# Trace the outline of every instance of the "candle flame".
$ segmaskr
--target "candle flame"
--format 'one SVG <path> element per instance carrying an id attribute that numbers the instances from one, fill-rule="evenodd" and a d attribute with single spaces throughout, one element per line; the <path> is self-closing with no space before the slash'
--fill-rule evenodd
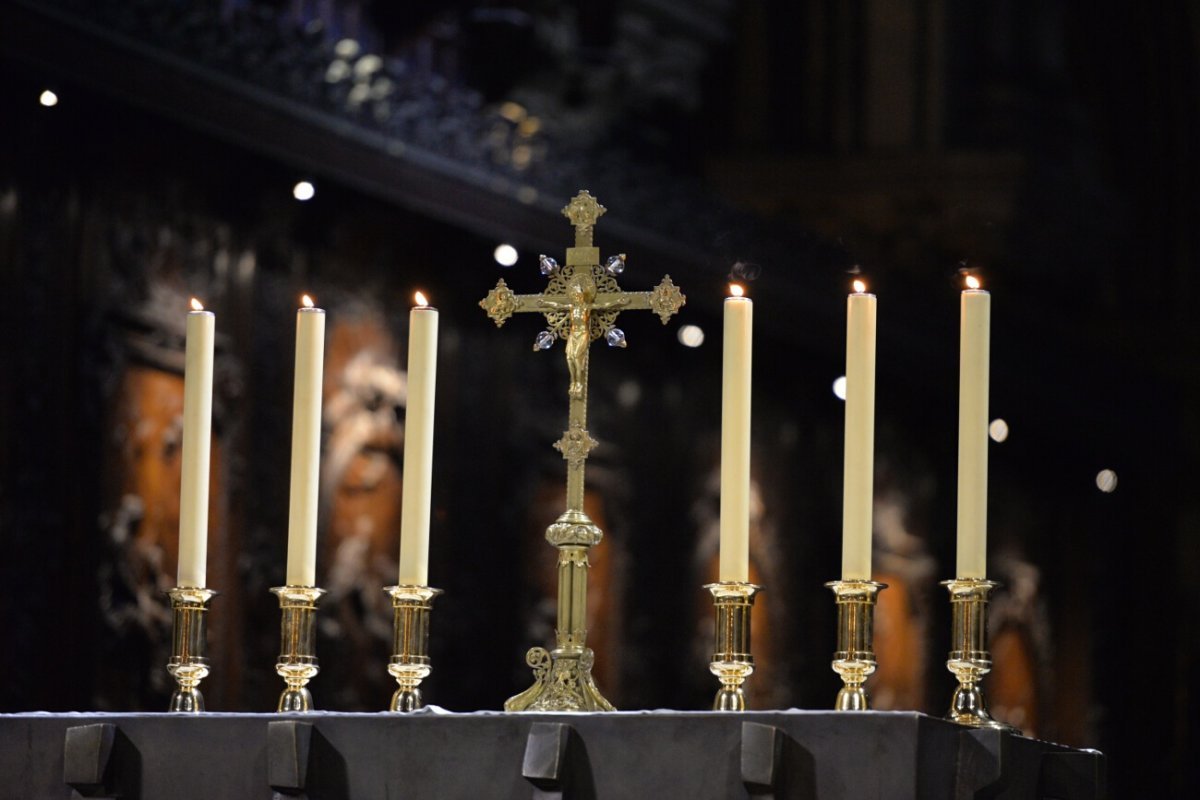
<path id="1" fill-rule="evenodd" d="M 308 294 L 304 294 L 301 299 L 302 303 L 305 308 L 314 308 L 314 301 Z"/>
<path id="2" fill-rule="evenodd" d="M 203 311 L 204 307 L 202 303 L 197 298 L 193 297 L 190 302 L 191 306 L 194 311 Z"/>
<path id="3" fill-rule="evenodd" d="M 973 275 L 966 275 L 965 282 L 968 289 L 975 290 L 980 289 L 982 284 L 979 278 Z"/>
<path id="4" fill-rule="evenodd" d="M 855 292 L 860 294 L 865 292 L 867 287 L 865 281 L 859 279 L 855 279 L 852 285 Z"/>
<path id="5" fill-rule="evenodd" d="M 744 294 L 744 288 L 740 285 L 735 283 L 730 285 L 729 290 L 731 296 L 736 297 L 742 297 Z"/>
<path id="6" fill-rule="evenodd" d="M 424 307 L 430 305 L 425 295 L 419 291 L 415 291 L 415 299 L 418 306 Z"/>

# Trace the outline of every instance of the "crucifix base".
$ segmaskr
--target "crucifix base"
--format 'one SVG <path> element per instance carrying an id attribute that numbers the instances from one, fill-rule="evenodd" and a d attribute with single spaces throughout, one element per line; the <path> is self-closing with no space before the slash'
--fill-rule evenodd
<path id="1" fill-rule="evenodd" d="M 538 646 L 527 651 L 526 662 L 534 671 L 535 682 L 530 688 L 506 701 L 504 708 L 508 711 L 614 711 L 612 704 L 602 696 L 591 675 L 595 653 L 586 646 L 587 576 L 589 566 L 588 549 L 599 543 L 604 534 L 582 510 L 568 509 L 546 530 L 546 539 L 558 549 L 558 572 L 557 645 L 552 651 Z"/>
<path id="2" fill-rule="evenodd" d="M 505 711 L 558 712 L 591 712 L 616 710 L 612 704 L 601 694 L 592 677 L 591 671 L 595 655 L 590 648 L 574 651 L 559 648 L 549 651 L 541 647 L 534 647 L 527 652 L 526 661 L 534 672 L 535 682 L 530 688 L 506 701 L 504 707 Z"/>

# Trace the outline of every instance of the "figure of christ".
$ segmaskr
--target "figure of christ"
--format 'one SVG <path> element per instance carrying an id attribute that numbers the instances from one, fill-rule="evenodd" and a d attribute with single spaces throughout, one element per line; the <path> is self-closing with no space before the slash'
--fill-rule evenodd
<path id="1" fill-rule="evenodd" d="M 588 354 L 591 338 L 591 312 L 595 310 L 604 311 L 622 307 L 629 304 L 629 297 L 615 297 L 611 300 L 599 303 L 595 301 L 597 290 L 594 278 L 588 268 L 578 268 L 571 277 L 567 291 L 568 302 L 542 298 L 539 302 L 539 311 L 569 311 L 570 325 L 565 348 L 570 380 L 569 398 L 582 398 L 587 384 L 588 364 Z"/>

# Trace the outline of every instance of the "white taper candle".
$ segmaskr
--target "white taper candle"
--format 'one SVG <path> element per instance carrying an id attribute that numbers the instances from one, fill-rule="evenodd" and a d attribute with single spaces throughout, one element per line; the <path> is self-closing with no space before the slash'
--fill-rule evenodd
<path id="1" fill-rule="evenodd" d="M 734 295 L 724 301 L 723 368 L 720 509 L 720 556 L 719 577 L 721 581 L 747 582 L 749 578 L 750 469 L 751 453 L 751 387 L 753 302 L 742 295 L 741 287 L 735 285 L 730 288 Z"/>
<path id="2" fill-rule="evenodd" d="M 957 553 L 956 578 L 986 578 L 987 506 L 988 476 L 988 423 L 990 332 L 990 294 L 980 289 L 978 279 L 973 276 L 967 276 L 968 289 L 961 293 L 959 457 L 957 523 Z"/>
<path id="3" fill-rule="evenodd" d="M 323 309 L 313 307 L 311 298 L 304 296 L 305 307 L 298 310 L 293 415 L 289 526 L 286 583 L 293 586 L 315 586 L 321 430 L 324 340 L 326 314 Z"/>
<path id="4" fill-rule="evenodd" d="M 438 312 L 418 293 L 418 305 L 410 311 L 409 351 L 407 370 L 407 404 L 405 418 L 401 534 L 398 583 L 402 585 L 428 585 L 428 563 L 432 476 L 438 329 Z"/>
<path id="5" fill-rule="evenodd" d="M 855 280 L 855 293 L 849 295 L 847 303 L 847 352 L 845 414 L 842 580 L 870 580 L 872 572 L 873 455 L 874 451 L 876 331 L 877 300 L 875 295 L 866 293 L 864 282 Z"/>
<path id="6" fill-rule="evenodd" d="M 206 586 L 212 402 L 214 366 L 215 315 L 192 298 L 193 310 L 187 315 L 186 328 L 183 422 L 177 585 L 181 587 L 202 588 Z"/>

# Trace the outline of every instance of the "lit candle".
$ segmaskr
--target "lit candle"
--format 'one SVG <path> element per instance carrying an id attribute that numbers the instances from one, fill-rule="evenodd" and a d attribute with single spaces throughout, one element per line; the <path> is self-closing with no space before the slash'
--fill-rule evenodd
<path id="1" fill-rule="evenodd" d="M 428 584 L 428 552 L 430 523 L 438 328 L 438 310 L 428 305 L 422 293 L 416 292 L 417 306 L 410 311 L 409 350 L 407 370 L 407 403 L 405 419 L 404 466 L 402 497 L 401 535 L 398 584 L 424 586 Z"/>
<path id="2" fill-rule="evenodd" d="M 986 577 L 987 465 L 990 325 L 990 294 L 980 288 L 980 282 L 974 275 L 966 278 L 967 288 L 961 293 L 960 392 L 958 498 L 957 519 L 957 559 L 956 578 L 982 578 Z"/>
<path id="3" fill-rule="evenodd" d="M 731 296 L 724 300 L 724 323 L 720 511 L 720 557 L 719 580 L 725 582 L 747 582 L 749 578 L 750 461 L 751 451 L 751 375 L 753 302 L 743 295 L 742 286 L 731 285 Z"/>
<path id="4" fill-rule="evenodd" d="M 854 294 L 849 295 L 847 306 L 847 351 L 845 415 L 842 580 L 871 580 L 875 380 L 877 300 L 875 294 L 868 294 L 864 281 L 854 280 Z"/>
<path id="5" fill-rule="evenodd" d="M 293 415 L 289 528 L 286 582 L 291 586 L 316 586 L 316 551 L 319 478 L 325 313 L 323 309 L 313 307 L 313 300 L 306 294 L 303 298 L 304 307 L 298 310 Z"/>
<path id="6" fill-rule="evenodd" d="M 193 309 L 187 316 L 186 328 L 183 423 L 177 587 L 205 588 L 206 576 L 212 403 L 214 361 L 215 315 L 205 310 L 197 298 L 190 301 Z"/>

